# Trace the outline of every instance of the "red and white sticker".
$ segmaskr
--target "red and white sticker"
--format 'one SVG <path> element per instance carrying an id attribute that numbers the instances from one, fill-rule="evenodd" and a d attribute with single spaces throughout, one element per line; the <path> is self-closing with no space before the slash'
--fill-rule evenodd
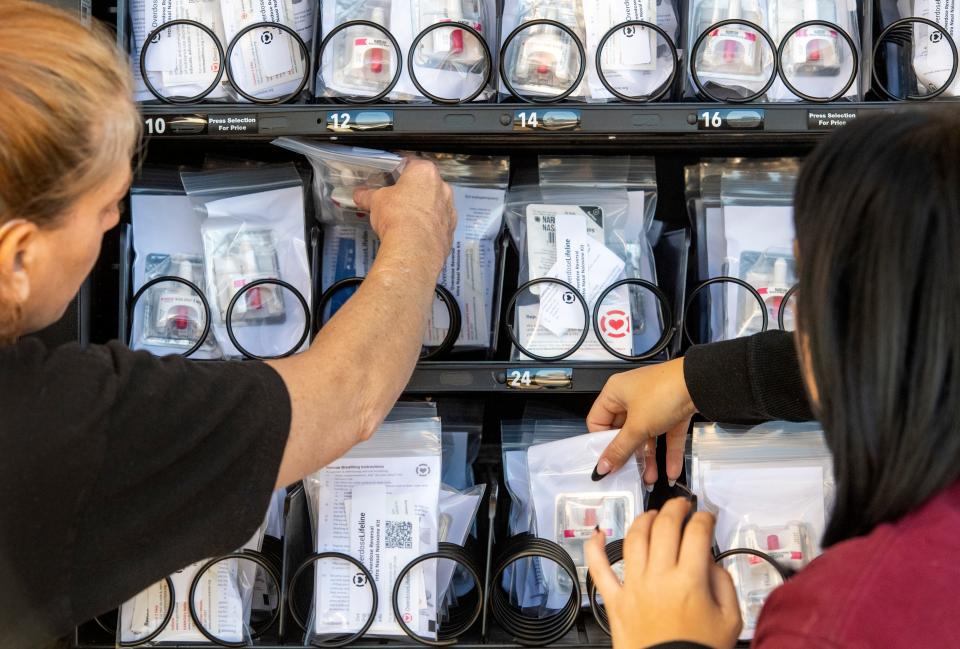
<path id="1" fill-rule="evenodd" d="M 624 310 L 618 309 L 611 309 L 602 315 L 600 319 L 600 329 L 602 334 L 607 338 L 618 339 L 625 337 L 630 333 L 631 329 L 630 317 Z"/>

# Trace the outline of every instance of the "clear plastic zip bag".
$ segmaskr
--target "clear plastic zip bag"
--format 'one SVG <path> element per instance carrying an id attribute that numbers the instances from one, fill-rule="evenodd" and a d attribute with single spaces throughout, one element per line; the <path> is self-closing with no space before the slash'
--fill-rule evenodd
<path id="1" fill-rule="evenodd" d="M 590 478 L 600 454 L 616 432 L 587 434 L 582 420 L 525 420 L 519 423 L 504 423 L 502 427 L 504 480 L 511 498 L 509 529 L 511 536 L 530 533 L 557 543 L 571 555 L 582 582 L 586 580 L 586 565 L 582 545 L 599 525 L 611 541 L 622 538 L 633 519 L 643 511 L 645 491 L 642 487 L 642 459 L 629 463 L 602 482 L 595 482 Z M 537 558 L 517 560 L 504 571 L 502 586 L 510 595 L 510 601 L 530 616 L 540 618 L 556 614 L 568 602 L 572 585 L 567 574 L 551 561 Z M 581 605 L 589 606 L 588 598 L 584 597 Z"/>
<path id="2" fill-rule="evenodd" d="M 598 483 L 591 476 L 602 452 L 619 431 L 608 432 L 583 434 L 555 441 L 534 443 L 528 450 L 528 466 L 538 535 L 558 543 L 570 554 L 576 565 L 583 595 L 582 606 L 589 605 L 586 586 L 587 569 L 583 546 L 598 526 L 603 531 L 609 542 L 622 539 L 633 520 L 643 511 L 645 490 L 642 481 L 642 460 L 631 461 Z M 567 575 L 552 562 L 542 562 L 543 579 L 547 589 L 545 607 L 549 610 L 561 609 L 569 597 L 572 586 Z"/>
<path id="3" fill-rule="evenodd" d="M 227 40 L 223 24 L 220 0 L 131 0 L 129 10 L 132 21 L 130 41 L 136 100 L 145 101 L 156 99 L 144 79 L 140 69 L 146 70 L 148 80 L 162 97 L 192 97 L 208 92 L 204 99 L 228 101 L 232 98 L 225 78 L 220 74 L 223 62 L 220 56 L 226 49 Z M 149 35 L 163 25 L 175 20 L 189 20 L 206 26 L 210 33 L 188 24 L 175 25 L 158 33 L 147 47 Z"/>
<path id="4" fill-rule="evenodd" d="M 584 74 L 588 63 L 584 46 L 585 38 L 584 17 L 580 0 L 519 0 L 505 5 L 501 23 L 501 51 L 503 75 L 500 80 L 500 93 L 505 96 L 515 94 L 541 102 L 567 98 L 586 99 L 588 92 Z"/>
<path id="5" fill-rule="evenodd" d="M 389 152 L 365 148 L 315 142 L 300 138 L 283 137 L 273 140 L 274 144 L 305 156 L 314 170 L 314 192 L 321 209 L 319 215 L 322 222 L 344 223 L 354 225 L 359 222 L 368 223 L 368 214 L 359 210 L 353 200 L 354 191 L 361 187 L 378 188 L 392 185 L 400 175 L 404 162 L 402 157 Z"/>
<path id="6" fill-rule="evenodd" d="M 205 284 L 202 257 L 179 254 L 172 255 L 152 253 L 147 255 L 145 263 L 145 278 L 148 282 L 165 277 L 174 277 L 186 280 L 189 284 L 172 281 L 161 281 L 143 295 L 142 330 L 134 345 L 136 349 L 141 343 L 145 347 L 163 347 L 183 353 L 192 348 L 203 336 L 203 342 L 198 351 L 214 356 L 219 353 L 216 343 L 210 335 L 204 336 L 208 316 L 202 293 L 198 293 L 192 286 L 202 291 Z"/>
<path id="7" fill-rule="evenodd" d="M 737 101 L 742 102 L 764 98 L 766 92 L 775 81 L 777 76 L 776 45 L 769 33 L 770 29 L 768 0 L 688 0 L 687 11 L 686 50 L 689 54 L 685 96 L 707 98 L 719 101 Z"/>
<path id="8" fill-rule="evenodd" d="M 439 103 L 456 103 L 487 100 L 494 96 L 495 92 L 492 82 L 496 65 L 496 3 L 491 0 L 415 0 L 408 6 L 399 3 L 406 18 L 404 28 L 398 36 L 402 48 L 408 54 L 402 76 L 392 98 L 407 101 L 420 101 L 429 100 Z"/>
<path id="9" fill-rule="evenodd" d="M 653 161 L 647 158 L 613 157 L 539 158 L 539 185 L 512 186 L 507 199 L 507 225 L 520 257 L 518 283 L 521 288 L 514 296 L 514 330 L 515 358 L 597 360 L 616 358 L 610 350 L 629 357 L 652 353 L 664 332 L 662 308 L 655 294 L 639 283 L 611 287 L 622 280 L 640 280 L 653 285 L 657 284 L 650 235 L 657 198 L 656 176 Z M 590 320 L 597 309 L 596 328 Z"/>
<path id="10" fill-rule="evenodd" d="M 227 43 L 233 43 L 233 48 L 226 61 L 229 82 L 239 102 L 270 103 L 292 99 L 298 96 L 310 82 L 311 62 L 316 4 L 307 0 L 220 0 Z M 253 24 L 273 23 L 256 28 Z"/>
<path id="11" fill-rule="evenodd" d="M 130 6 L 132 21 L 131 45 L 137 100 L 159 99 L 173 103 L 191 103 L 202 100 L 271 103 L 293 99 L 305 88 L 309 80 L 315 13 L 315 4 L 301 0 L 133 0 Z"/>
<path id="12" fill-rule="evenodd" d="M 451 253 L 444 265 L 438 283 L 452 293 L 460 310 L 461 332 L 454 346 L 459 349 L 486 349 L 491 346 L 494 327 L 493 314 L 497 253 L 496 241 L 502 232 L 507 187 L 509 182 L 510 166 L 509 157 L 476 155 L 421 153 L 416 155 L 436 163 L 442 178 L 452 186 L 454 205 L 458 217 Z M 434 311 L 424 341 L 427 346 L 441 344 L 449 329 L 448 315 L 445 308 L 435 302 Z"/>
<path id="13" fill-rule="evenodd" d="M 374 581 L 356 580 L 358 568 L 343 560 L 315 562 L 315 588 L 307 637 L 308 644 L 359 632 L 368 620 L 371 607 L 370 588 L 377 588 L 379 605 L 367 635 L 391 637 L 404 636 L 393 616 L 392 595 L 398 573 L 418 556 L 437 551 L 439 530 L 439 500 L 441 465 L 441 426 L 438 418 L 392 420 L 384 423 L 371 439 L 354 447 L 339 459 L 304 480 L 314 532 L 315 550 L 320 553 L 336 552 L 353 558 L 368 569 Z M 436 574 L 425 568 L 406 579 L 398 600 L 405 621 L 413 632 L 424 637 L 436 637 Z"/>
<path id="14" fill-rule="evenodd" d="M 213 318 L 213 332 L 226 357 L 279 357 L 306 349 L 312 320 L 310 267 L 307 254 L 303 181 L 293 164 L 181 173 L 184 186 L 202 220 L 201 227 L 207 294 Z"/>
<path id="15" fill-rule="evenodd" d="M 769 0 L 771 35 L 781 51 L 779 77 L 768 92 L 768 99 L 773 102 L 808 101 L 822 102 L 842 100 L 855 101 L 863 98 L 864 77 L 862 70 L 863 55 L 857 2 L 853 0 Z"/>
<path id="16" fill-rule="evenodd" d="M 205 301 L 209 304 L 202 260 L 202 244 L 199 233 L 202 220 L 184 192 L 178 170 L 146 167 L 140 172 L 131 189 L 131 215 L 134 257 L 133 262 L 132 297 L 140 294 L 133 306 L 129 343 L 132 349 L 144 349 L 156 355 L 186 354 L 196 347 L 189 357 L 195 359 L 221 359 L 222 354 L 212 333 L 200 341 L 207 324 Z M 161 279 L 165 277 L 176 278 L 183 281 Z M 156 282 L 147 288 L 149 282 Z"/>
<path id="17" fill-rule="evenodd" d="M 835 488 L 831 458 L 820 425 L 774 422 L 751 428 L 713 424 L 694 425 L 688 479 L 692 491 L 697 495 L 699 508 L 717 516 L 715 539 L 720 552 L 744 548 L 760 552 L 791 572 L 802 568 L 821 553 L 820 543 L 832 505 Z M 738 592 L 744 623 L 741 639 L 751 639 L 763 604 L 771 591 L 783 582 L 780 571 L 766 559 L 756 555 L 736 555 L 725 561 L 724 566 L 730 573 Z"/>
<path id="18" fill-rule="evenodd" d="M 749 335 L 762 330 L 763 320 L 762 302 L 767 315 L 767 329 L 779 327 L 780 308 L 796 281 L 795 261 L 793 257 L 793 190 L 799 170 L 799 161 L 792 158 L 770 159 L 734 159 L 705 161 L 687 170 L 687 199 L 698 233 L 700 267 L 698 273 L 701 281 L 722 277 L 730 277 L 751 287 L 752 291 L 741 284 L 726 281 L 704 288 L 690 306 L 702 308 L 707 320 L 701 322 L 701 332 L 692 338 L 694 342 L 711 342 Z"/>
<path id="19" fill-rule="evenodd" d="M 881 95 L 893 101 L 906 100 L 922 101 L 940 97 L 960 97 L 960 76 L 958 72 L 957 44 L 960 40 L 960 24 L 957 19 L 960 6 L 955 0 L 873 0 L 873 5 L 878 15 L 873 41 L 874 45 L 872 63 L 874 88 Z"/>
<path id="20" fill-rule="evenodd" d="M 388 0 L 333 0 L 322 3 L 324 44 L 320 56 L 317 80 L 318 95 L 333 98 L 347 98 L 364 103 L 385 99 L 400 101 L 434 101 L 440 103 L 456 103 L 488 99 L 493 95 L 491 81 L 496 63 L 493 44 L 489 40 L 495 32 L 497 6 L 493 0 L 416 0 L 407 3 Z"/>
<path id="21" fill-rule="evenodd" d="M 668 96 L 681 72 L 681 61 L 679 37 L 680 30 L 678 9 L 676 0 L 636 0 L 629 2 L 601 0 L 582 2 L 586 33 L 588 100 L 594 102 L 619 100 L 630 101 L 652 101 Z M 614 31 L 615 26 L 625 23 L 624 28 Z M 655 25 L 658 29 L 643 25 L 638 22 Z"/>
<path id="22" fill-rule="evenodd" d="M 211 636 L 222 642 L 250 644 L 253 640 L 250 624 L 253 594 L 257 575 L 257 564 L 250 560 L 232 558 L 217 562 L 200 574 L 208 560 L 197 562 L 179 570 L 168 578 L 150 586 L 122 604 L 118 616 L 117 642 L 127 644 L 140 642 L 144 646 L 180 645 L 184 643 L 212 644 Z M 262 526 L 244 546 L 242 550 L 260 550 L 264 531 Z M 190 603 L 191 591 L 195 599 Z"/>

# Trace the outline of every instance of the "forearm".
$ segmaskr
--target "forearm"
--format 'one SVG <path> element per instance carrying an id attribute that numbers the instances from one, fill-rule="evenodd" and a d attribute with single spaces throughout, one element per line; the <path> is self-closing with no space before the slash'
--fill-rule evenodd
<path id="1" fill-rule="evenodd" d="M 322 328 L 308 351 L 290 358 L 270 362 L 283 379 L 291 395 L 292 423 L 277 485 L 290 484 L 324 466 L 373 433 L 383 420 L 407 383 L 420 353 L 421 343 L 431 308 L 440 264 L 410 263 L 410 246 L 394 239 L 383 242 L 374 265 L 355 293 Z"/>
<path id="2" fill-rule="evenodd" d="M 745 338 L 694 347 L 687 352 L 684 362 L 684 375 L 687 388 L 698 411 L 708 419 L 733 423 L 751 423 L 776 419 L 799 421 L 812 420 L 814 416 L 804 385 L 799 359 L 792 335 L 782 332 L 768 332 Z"/>

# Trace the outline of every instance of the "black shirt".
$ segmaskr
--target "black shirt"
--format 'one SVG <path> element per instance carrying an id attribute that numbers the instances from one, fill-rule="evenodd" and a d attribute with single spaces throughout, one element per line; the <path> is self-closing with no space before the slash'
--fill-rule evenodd
<path id="1" fill-rule="evenodd" d="M 685 381 L 692 400 L 703 417 L 708 420 L 729 423 L 757 423 L 770 420 L 809 421 L 815 419 L 805 388 L 793 335 L 783 331 L 770 331 L 753 336 L 689 348 L 685 356 L 684 369 Z"/>
<path id="2" fill-rule="evenodd" d="M 0 350 L 0 649 L 40 647 L 70 632 L 75 625 L 111 609 L 165 575 L 203 558 L 234 550 L 248 540 L 263 519 L 274 486 L 291 422 L 290 398 L 280 376 L 265 364 L 253 362 L 190 362 L 179 357 L 157 358 L 115 343 L 83 349 L 75 344 L 49 350 L 36 340 L 27 340 Z"/>

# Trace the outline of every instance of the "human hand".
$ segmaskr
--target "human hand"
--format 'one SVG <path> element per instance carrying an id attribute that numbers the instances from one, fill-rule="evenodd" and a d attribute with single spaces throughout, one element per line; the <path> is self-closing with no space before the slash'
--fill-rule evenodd
<path id="1" fill-rule="evenodd" d="M 610 622 L 614 649 L 637 649 L 674 641 L 696 642 L 717 649 L 733 648 L 740 633 L 742 622 L 735 589 L 729 574 L 714 562 L 711 550 L 715 522 L 713 516 L 704 512 L 695 513 L 684 528 L 683 522 L 690 508 L 689 500 L 679 498 L 668 501 L 660 511 L 647 511 L 634 522 L 624 540 L 624 580 L 622 584 L 610 565 L 605 552 L 605 535 L 598 530 L 585 545 L 586 558 L 591 576 L 603 600 Z"/>
<path id="2" fill-rule="evenodd" d="M 638 451 L 643 449 L 645 456 L 644 482 L 652 488 L 658 477 L 656 458 L 656 437 L 665 433 L 667 446 L 666 459 L 667 477 L 673 485 L 682 470 L 687 431 L 691 417 L 697 412 L 686 387 L 682 358 L 653 366 L 641 368 L 611 376 L 587 416 L 588 431 L 597 432 L 619 428 L 620 432 L 601 455 L 594 474 L 595 481 L 621 467 Z"/>
<path id="3" fill-rule="evenodd" d="M 452 189 L 441 178 L 436 166 L 430 161 L 410 158 L 395 185 L 378 189 L 364 188 L 357 189 L 354 194 L 354 201 L 359 209 L 370 213 L 371 225 L 381 241 L 381 247 L 394 247 L 412 267 L 424 267 L 438 274 L 450 253 L 457 217 L 453 204 Z"/>

